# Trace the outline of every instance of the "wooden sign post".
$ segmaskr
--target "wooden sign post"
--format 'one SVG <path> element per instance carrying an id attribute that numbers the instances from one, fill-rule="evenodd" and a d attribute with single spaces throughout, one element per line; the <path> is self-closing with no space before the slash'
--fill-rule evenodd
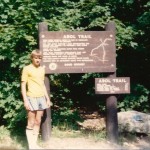
<path id="1" fill-rule="evenodd" d="M 111 95 L 107 96 L 106 103 L 107 119 L 106 126 L 107 132 L 107 136 L 109 140 L 118 143 L 118 130 L 117 107 L 117 99 L 115 95 L 117 89 L 120 84 L 116 82 L 119 79 L 116 79 L 116 58 L 115 35 L 115 22 L 111 22 L 106 25 L 106 30 L 104 31 L 54 31 L 48 31 L 47 26 L 43 23 L 39 24 L 39 45 L 43 55 L 42 64 L 45 68 L 46 74 L 61 73 L 97 73 L 95 72 L 104 73 L 108 73 L 108 78 L 114 78 L 110 83 L 114 81 L 113 85 L 109 85 L 105 83 L 100 83 L 100 81 L 98 78 L 97 88 L 97 92 L 100 94 L 101 91 L 106 93 L 111 91 L 107 91 L 108 87 L 113 89 Z M 51 127 L 51 119 L 50 112 L 51 111 L 47 110 L 45 120 L 42 124 L 42 134 L 44 139 L 48 139 L 50 135 L 50 130 L 47 128 Z M 47 76 L 47 88 L 50 89 L 48 85 L 50 83 Z M 124 90 L 123 88 L 118 90 Z"/>
<path id="2" fill-rule="evenodd" d="M 116 77 L 110 76 L 112 77 L 104 78 L 95 78 L 95 90 L 96 94 L 107 94 L 106 105 L 107 116 L 106 117 L 106 124 L 107 136 L 108 140 L 109 140 L 116 143 L 118 142 L 118 128 L 117 111 L 117 99 L 115 95 L 118 94 L 125 94 L 130 93 L 130 78 L 126 77 Z"/>
<path id="3" fill-rule="evenodd" d="M 51 133 L 51 127 L 52 129 L 51 124 L 51 108 L 49 108 L 45 110 L 44 113 L 42 120 L 41 126 L 42 136 L 42 140 L 45 141 L 49 140 Z M 48 31 L 48 26 L 44 23 L 40 23 L 38 29 L 39 27 L 39 36 L 41 32 Z M 45 82 L 46 88 L 48 93 L 50 94 L 50 82 L 48 77 L 46 74 L 45 78 Z M 40 45 L 39 46 L 40 48 Z"/>
<path id="4" fill-rule="evenodd" d="M 107 136 L 108 140 L 109 140 L 116 143 L 118 142 L 118 124 L 117 109 L 117 99 L 115 95 L 111 95 L 107 97 L 106 100 L 106 110 L 107 114 L 106 119 L 106 126 Z M 110 22 L 105 26 L 105 30 L 108 31 L 113 31 L 115 34 L 116 29 L 115 31 L 115 24 L 114 22 Z M 108 75 L 108 77 L 116 77 L 116 71 Z M 116 47 L 115 49 L 115 54 L 116 52 Z"/>

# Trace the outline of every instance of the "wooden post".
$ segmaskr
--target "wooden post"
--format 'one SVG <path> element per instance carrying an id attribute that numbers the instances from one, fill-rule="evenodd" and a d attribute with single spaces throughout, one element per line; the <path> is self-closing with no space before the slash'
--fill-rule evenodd
<path id="1" fill-rule="evenodd" d="M 49 108 L 45 110 L 44 113 L 42 120 L 41 126 L 42 136 L 42 140 L 44 141 L 48 141 L 50 137 L 51 133 L 51 109 Z M 40 32 L 44 31 L 48 31 L 48 26 L 43 22 L 41 23 L 39 23 L 39 35 L 40 33 Z M 46 75 L 45 79 L 45 83 L 48 94 L 50 94 L 50 82 L 48 76 Z M 39 42 L 39 48 L 40 46 L 40 40 Z"/>
<path id="2" fill-rule="evenodd" d="M 42 140 L 44 141 L 48 141 L 50 137 L 51 133 L 51 127 L 52 129 L 51 124 L 51 109 L 49 108 L 45 110 L 44 113 L 42 120 L 41 128 L 42 134 Z M 45 77 L 45 82 L 46 88 L 48 93 L 50 93 L 50 84 L 48 76 Z"/>
<path id="3" fill-rule="evenodd" d="M 112 142 L 118 143 L 118 124 L 117 109 L 117 99 L 115 95 L 111 95 L 107 97 L 106 100 L 106 113 L 107 111 L 106 123 L 107 139 Z M 115 33 L 115 24 L 114 22 L 110 22 L 106 25 L 105 30 L 108 31 L 114 31 Z M 108 77 L 116 77 L 116 72 L 113 73 L 108 75 Z"/>

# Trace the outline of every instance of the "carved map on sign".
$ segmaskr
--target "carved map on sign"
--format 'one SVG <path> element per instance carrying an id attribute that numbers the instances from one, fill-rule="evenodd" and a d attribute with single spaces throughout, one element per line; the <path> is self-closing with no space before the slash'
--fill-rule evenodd
<path id="1" fill-rule="evenodd" d="M 126 77 L 119 77 L 117 78 L 95 78 L 95 90 L 96 94 L 118 94 L 121 93 L 119 94 L 123 93 L 121 94 L 126 93 L 130 93 L 130 78 Z"/>
<path id="2" fill-rule="evenodd" d="M 64 32 L 56 31 L 58 32 L 50 31 L 40 32 L 40 50 L 42 51 L 43 57 L 42 61 L 42 65 L 45 66 L 46 72 L 47 73 L 77 73 L 98 72 L 115 72 L 116 70 L 116 63 L 115 44 L 115 40 L 114 33 L 110 31 L 94 31 L 70 32 Z"/>

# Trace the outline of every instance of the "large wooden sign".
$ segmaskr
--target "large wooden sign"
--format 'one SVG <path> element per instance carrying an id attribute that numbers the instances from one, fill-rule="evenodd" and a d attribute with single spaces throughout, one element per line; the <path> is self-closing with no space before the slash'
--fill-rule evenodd
<path id="1" fill-rule="evenodd" d="M 115 72 L 116 70 L 116 62 L 115 41 L 115 37 L 114 32 L 108 31 L 84 31 L 78 32 L 80 31 L 71 32 L 49 31 L 45 31 L 40 33 L 40 50 L 41 50 L 43 54 L 42 65 L 46 67 L 45 68 L 47 74 L 54 73 L 78 73 L 99 72 Z"/>
<path id="2" fill-rule="evenodd" d="M 95 90 L 96 94 L 117 94 L 130 93 L 130 78 L 128 77 L 120 77 L 116 78 L 95 78 Z"/>

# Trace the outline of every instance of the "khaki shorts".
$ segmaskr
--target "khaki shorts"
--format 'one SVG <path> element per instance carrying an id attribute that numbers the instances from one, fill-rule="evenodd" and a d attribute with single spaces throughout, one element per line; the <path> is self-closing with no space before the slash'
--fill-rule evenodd
<path id="1" fill-rule="evenodd" d="M 42 110 L 46 109 L 47 108 L 48 108 L 46 101 L 46 99 L 43 95 L 43 97 L 28 97 L 29 105 L 31 111 Z"/>

